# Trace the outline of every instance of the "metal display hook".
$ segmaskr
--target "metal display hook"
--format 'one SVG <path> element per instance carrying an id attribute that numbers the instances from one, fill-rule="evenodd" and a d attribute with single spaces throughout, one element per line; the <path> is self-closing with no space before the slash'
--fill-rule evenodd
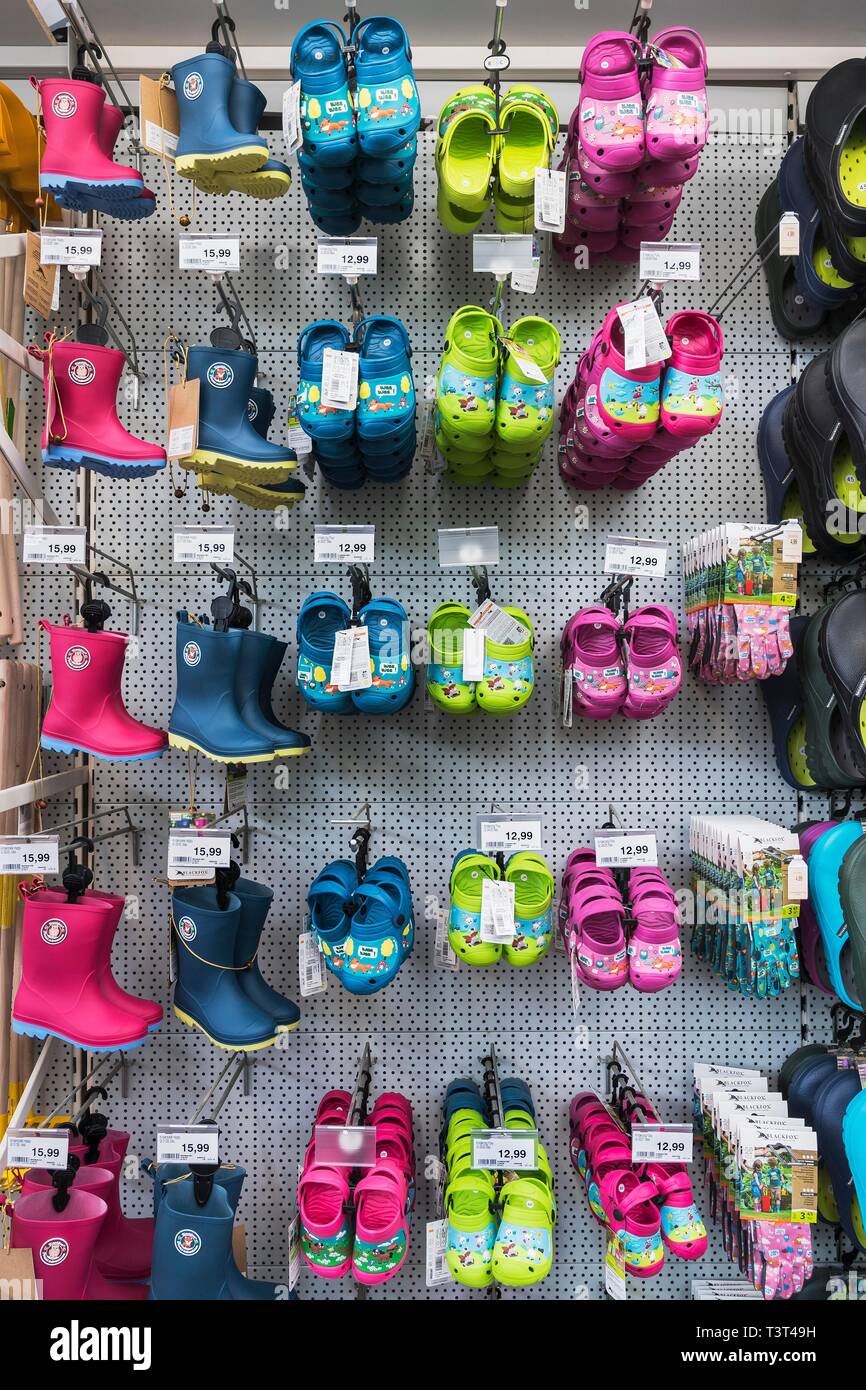
<path id="1" fill-rule="evenodd" d="M 492 1123 L 492 1128 L 498 1130 L 504 1128 L 504 1111 L 498 1065 L 498 1059 L 492 1042 L 486 1055 L 481 1059 L 484 1070 L 484 1090 L 490 1111 Z"/>
<path id="2" fill-rule="evenodd" d="M 629 33 L 634 35 L 641 44 L 645 45 L 648 37 L 651 19 L 650 15 L 652 0 L 636 0 L 635 11 L 629 29 Z"/>
<path id="3" fill-rule="evenodd" d="M 503 135 L 508 133 L 501 128 L 500 114 L 501 110 L 501 74 L 510 67 L 510 60 L 502 34 L 504 22 L 504 13 L 508 0 L 495 0 L 493 36 L 487 45 L 489 52 L 484 64 L 487 75 L 483 83 L 492 89 L 495 101 L 495 128 L 492 134 Z"/>
<path id="4" fill-rule="evenodd" d="M 205 1123 L 215 1123 L 217 1116 L 224 1106 L 239 1079 L 243 1076 L 243 1095 L 250 1096 L 249 1054 L 240 1050 L 231 1054 L 221 1071 L 207 1091 L 187 1122 L 190 1126 L 199 1123 L 207 1110 L 209 1116 Z M 219 1093 L 219 1097 L 214 1104 L 210 1105 L 211 1100 Z"/>
<path id="5" fill-rule="evenodd" d="M 131 119 L 130 140 L 140 172 L 141 158 L 144 152 L 141 144 L 137 110 L 91 20 L 80 0 L 71 3 L 67 0 L 59 0 L 60 7 L 67 21 L 67 45 L 70 61 L 74 46 L 76 59 L 86 51 L 106 93 L 106 98 L 122 112 L 125 123 L 127 116 Z M 100 63 L 105 65 L 122 98 L 122 102 L 118 102 Z M 68 62 L 71 75 L 72 65 Z"/>
<path id="6" fill-rule="evenodd" d="M 230 330 L 237 335 L 238 341 L 231 346 L 240 346 L 243 340 L 238 330 L 239 324 L 243 324 L 247 339 L 252 344 L 253 354 L 257 353 L 255 334 L 248 316 L 240 300 L 236 287 L 230 274 L 226 273 L 219 280 L 215 281 L 215 287 L 222 306 L 229 318 Z M 218 328 L 217 332 L 227 332 Z M 213 344 L 218 347 L 226 344 Z"/>
<path id="7" fill-rule="evenodd" d="M 599 600 L 600 605 L 607 607 L 612 613 L 626 619 L 629 614 L 629 600 L 634 581 L 634 576 L 624 576 L 610 582 L 603 591 Z"/>
<path id="8" fill-rule="evenodd" d="M 706 312 L 720 320 L 742 294 L 751 282 L 760 272 L 763 266 L 762 252 L 778 235 L 781 218 L 779 219 L 730 278 Z M 757 256 L 758 264 L 738 289 L 733 290 L 734 285 L 746 271 Z M 724 302 L 729 293 L 731 297 Z"/>
<path id="9" fill-rule="evenodd" d="M 350 839 L 350 846 L 355 854 L 356 866 L 359 878 L 363 878 L 367 871 L 369 843 L 374 827 L 371 821 L 371 809 L 368 801 L 350 818 L 331 818 L 329 822 L 330 826 L 353 826 L 353 833 Z"/>
<path id="10" fill-rule="evenodd" d="M 108 1052 L 103 1054 L 90 1070 L 61 1100 L 45 1117 L 40 1127 L 44 1128 L 49 1127 L 51 1122 L 62 1114 L 68 1105 L 73 1104 L 80 1092 L 86 1091 L 89 1085 L 94 1082 L 97 1075 L 110 1063 L 114 1053 Z M 106 1075 L 100 1078 L 99 1087 L 104 1086 L 116 1074 L 118 1069 L 127 1061 L 122 1051 L 117 1053 L 117 1060 Z"/>
<path id="11" fill-rule="evenodd" d="M 618 1075 L 631 1082 L 635 1092 L 645 1097 L 655 1118 L 652 1123 L 662 1123 L 661 1113 L 654 1098 L 643 1083 L 636 1069 L 620 1043 L 614 1039 L 611 1055 L 605 1061 L 608 1094 L 613 1097 L 615 1094 L 613 1086 Z M 638 1106 L 645 1122 L 648 1118 L 645 1111 Z"/>
<path id="12" fill-rule="evenodd" d="M 366 1119 L 372 1075 L 373 1060 L 370 1045 L 368 1041 L 364 1047 L 358 1065 L 352 1096 L 345 1123 L 347 1128 L 363 1124 Z"/>
<path id="13" fill-rule="evenodd" d="M 98 820 L 122 813 L 126 819 L 126 824 L 114 830 L 85 837 L 94 846 L 127 835 L 132 838 L 131 861 L 133 866 L 138 866 L 140 858 L 139 852 L 141 829 L 132 822 L 128 803 L 88 814 L 83 821 L 74 820 L 44 829 L 39 833 L 50 835 L 64 830 L 73 829 L 77 831 L 83 825 L 89 826 Z M 77 833 L 75 838 L 67 844 L 59 845 L 58 854 L 68 854 L 83 837 Z"/>

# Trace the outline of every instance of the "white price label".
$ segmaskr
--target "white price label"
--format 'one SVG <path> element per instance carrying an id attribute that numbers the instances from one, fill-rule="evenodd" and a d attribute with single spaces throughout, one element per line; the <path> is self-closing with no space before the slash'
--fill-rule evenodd
<path id="1" fill-rule="evenodd" d="M 657 1125 L 633 1123 L 631 1129 L 631 1151 L 633 1163 L 652 1162 L 679 1163 L 691 1163 L 693 1156 L 693 1131 L 691 1125 Z"/>
<path id="2" fill-rule="evenodd" d="M 608 574 L 638 575 L 645 573 L 660 577 L 665 576 L 668 550 L 667 542 L 644 538 L 613 535 L 606 538 L 604 572 Z"/>
<path id="3" fill-rule="evenodd" d="M 316 525 L 314 529 L 314 562 L 357 564 L 372 564 L 375 556 L 375 525 L 350 525 L 346 526 Z"/>
<path id="4" fill-rule="evenodd" d="M 177 877 L 177 871 L 195 871 L 195 877 L 211 872 L 218 867 L 229 867 L 231 860 L 231 832 L 227 830 L 206 830 L 199 831 L 170 831 L 168 847 L 168 878 Z"/>
<path id="5" fill-rule="evenodd" d="M 54 1170 L 61 1170 L 67 1168 L 70 1135 L 68 1130 L 63 1128 L 29 1129 L 11 1129 L 7 1130 L 7 1167 L 13 1169 L 40 1168 Z"/>
<path id="6" fill-rule="evenodd" d="M 540 268 L 540 256 L 536 255 L 533 259 L 533 264 L 530 270 L 523 272 L 516 271 L 512 272 L 510 281 L 512 290 L 528 294 L 534 294 L 537 290 Z"/>
<path id="7" fill-rule="evenodd" d="M 23 537 L 23 559 L 25 563 L 60 564 L 85 564 L 87 554 L 86 533 L 84 528 L 59 526 L 55 527 L 44 526 L 25 529 Z"/>
<path id="8" fill-rule="evenodd" d="M 356 408 L 358 392 L 359 358 L 358 353 L 325 348 L 323 352 L 322 369 L 321 404 L 325 408 L 352 411 Z"/>
<path id="9" fill-rule="evenodd" d="M 643 281 L 658 283 L 674 280 L 685 280 L 696 281 L 700 279 L 700 245 L 691 243 L 653 242 L 641 242 L 640 247 L 639 278 Z"/>
<path id="10" fill-rule="evenodd" d="M 217 1124 L 196 1125 L 160 1125 L 157 1131 L 157 1163 L 215 1164 L 219 1162 L 219 1133 Z"/>
<path id="11" fill-rule="evenodd" d="M 439 565 L 444 568 L 457 567 L 495 565 L 499 563 L 499 545 L 498 526 L 486 527 L 448 528 L 438 530 Z"/>
<path id="12" fill-rule="evenodd" d="M 786 562 L 792 564 L 801 564 L 803 554 L 803 533 L 798 523 L 786 525 L 782 535 L 782 559 Z"/>
<path id="13" fill-rule="evenodd" d="M 501 1129 L 488 1131 L 477 1130 L 472 1132 L 472 1154 L 471 1167 L 484 1170 L 527 1171 L 538 1167 L 537 1155 L 538 1131 Z"/>
<path id="14" fill-rule="evenodd" d="M 482 941 L 494 943 L 508 942 L 513 940 L 516 932 L 515 915 L 515 883 L 484 878 L 482 882 L 480 933 Z"/>
<path id="15" fill-rule="evenodd" d="M 474 234 L 473 239 L 473 272 L 490 273 L 503 277 L 514 272 L 527 272 L 532 269 L 535 252 L 534 239 L 531 234 Z"/>
<path id="16" fill-rule="evenodd" d="M 534 212 L 535 226 L 538 230 L 562 233 L 565 229 L 565 221 L 567 178 L 565 171 L 552 170 L 545 167 L 536 167 L 534 178 Z"/>
<path id="17" fill-rule="evenodd" d="M 454 971 L 459 968 L 459 959 L 451 947 L 448 934 L 448 915 L 444 912 L 437 913 L 434 940 L 434 968 L 447 969 Z"/>
<path id="18" fill-rule="evenodd" d="M 623 868 L 640 865 L 652 867 L 656 867 L 658 862 L 656 834 L 648 832 L 620 832 L 603 830 L 595 832 L 594 838 L 596 861 L 599 867 Z"/>
<path id="19" fill-rule="evenodd" d="M 96 229 L 75 230 L 67 228 L 47 228 L 42 230 L 40 237 L 40 264 L 47 265 L 85 266 L 100 266 L 103 231 Z"/>
<path id="20" fill-rule="evenodd" d="M 809 897 L 808 881 L 808 868 L 807 863 L 801 855 L 794 855 L 788 863 L 787 868 L 787 897 L 792 900 L 803 900 Z"/>
<path id="21" fill-rule="evenodd" d="M 0 838 L 0 874 L 32 873 L 37 874 L 56 874 L 59 870 L 59 837 L 11 837 Z"/>
<path id="22" fill-rule="evenodd" d="M 179 269 L 184 270 L 202 270 L 210 272 L 238 272 L 240 268 L 240 235 L 224 233 L 215 234 L 201 233 L 182 233 L 178 239 L 179 259 Z"/>
<path id="23" fill-rule="evenodd" d="M 302 1258 L 300 1224 L 299 1215 L 296 1215 L 289 1224 L 288 1234 L 289 1272 L 288 1282 L 290 1291 L 297 1285 L 302 1265 Z"/>
<path id="24" fill-rule="evenodd" d="M 195 437 L 195 425 L 189 425 L 173 427 L 169 433 L 167 453 L 170 460 L 184 458 L 193 452 Z"/>
<path id="25" fill-rule="evenodd" d="M 481 851 L 488 854 L 512 853 L 518 850 L 523 850 L 542 853 L 542 822 L 540 817 L 528 815 L 517 815 L 510 817 L 494 817 L 481 815 L 477 819 L 477 834 Z"/>
<path id="26" fill-rule="evenodd" d="M 356 277 L 360 275 L 373 275 L 377 274 L 378 242 L 377 237 L 348 237 L 346 238 L 319 238 L 317 244 L 317 270 L 319 274 L 338 274 L 350 277 Z"/>
<path id="27" fill-rule="evenodd" d="M 173 533 L 173 559 L 175 563 L 189 563 L 214 561 L 229 564 L 234 560 L 234 546 L 235 530 L 229 527 L 189 526 L 175 529 Z"/>
<path id="28" fill-rule="evenodd" d="M 343 692 L 370 688 L 372 684 L 368 628 L 364 625 L 351 627 L 336 634 L 331 669 L 331 683 Z"/>
<path id="29" fill-rule="evenodd" d="M 486 650 L 486 637 L 483 630 L 468 630 L 463 632 L 462 660 L 463 682 L 477 681 L 483 679 Z"/>

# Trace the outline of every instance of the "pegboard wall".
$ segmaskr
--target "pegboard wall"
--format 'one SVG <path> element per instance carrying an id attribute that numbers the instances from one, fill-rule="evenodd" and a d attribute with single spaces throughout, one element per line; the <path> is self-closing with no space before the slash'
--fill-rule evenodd
<path id="1" fill-rule="evenodd" d="M 568 1104 L 576 1090 L 602 1085 L 603 1058 L 619 1038 L 668 1120 L 686 1119 L 694 1059 L 776 1068 L 801 1041 L 801 1013 L 815 1036 L 830 1037 L 826 1009 L 808 987 L 764 1003 L 735 996 L 685 949 L 682 981 L 659 995 L 581 992 L 579 1017 L 573 1016 L 566 958 L 553 953 L 536 968 L 445 971 L 434 966 L 434 922 L 447 905 L 450 861 L 471 839 L 474 814 L 492 804 L 543 812 L 546 855 L 559 880 L 565 859 L 617 807 L 626 825 L 657 830 L 662 866 L 677 887 L 688 884 L 687 825 L 692 811 L 753 813 L 789 825 L 798 819 L 797 798 L 778 775 L 759 688 L 709 689 L 687 674 L 681 694 L 661 717 L 643 725 L 620 718 L 562 729 L 558 713 L 558 638 L 568 616 L 601 595 L 605 536 L 613 532 L 665 538 L 672 557 L 664 580 L 637 582 L 636 602 L 665 602 L 682 616 L 679 546 L 691 534 L 725 519 L 761 520 L 766 515 L 755 444 L 760 412 L 797 370 L 790 347 L 773 329 L 763 276 L 757 275 L 724 319 L 726 407 L 721 429 L 632 494 L 575 492 L 558 479 L 554 438 L 525 490 L 462 489 L 417 465 L 404 483 L 341 494 L 314 478 L 303 503 L 279 520 L 219 497 L 204 518 L 194 488 L 179 502 L 165 477 L 131 483 L 95 478 L 94 541 L 133 566 L 143 603 L 140 642 L 124 678 L 131 712 L 165 728 L 174 698 L 174 610 L 206 611 L 218 584 L 204 568 L 172 565 L 172 526 L 209 520 L 234 523 L 237 551 L 257 568 L 262 628 L 290 642 L 275 701 L 282 719 L 313 737 L 308 757 L 250 768 L 251 853 L 243 871 L 276 890 L 260 956 L 266 978 L 297 999 L 297 943 L 308 885 L 327 860 L 348 854 L 349 829 L 330 825 L 370 800 L 374 828 L 370 855 L 398 854 L 409 866 L 418 928 L 415 951 L 385 993 L 355 1000 L 331 978 L 326 994 L 302 1002 L 301 1029 L 282 1046 L 253 1055 L 249 1096 L 237 1086 L 220 1117 L 223 1154 L 249 1171 L 241 1207 L 253 1275 L 284 1280 L 297 1174 L 317 1101 L 327 1088 L 352 1085 L 360 1051 L 369 1038 L 374 1057 L 372 1094 L 394 1087 L 412 1098 L 419 1165 L 418 1198 L 407 1265 L 375 1298 L 462 1299 L 480 1296 L 451 1284 L 425 1288 L 424 1233 L 431 1196 L 422 1161 L 436 1146 L 443 1090 L 454 1076 L 481 1076 L 481 1056 L 493 1041 L 505 1074 L 522 1076 L 532 1088 L 555 1177 L 558 1214 L 554 1271 L 543 1285 L 503 1296 L 564 1300 L 602 1297 L 603 1241 L 568 1159 Z M 502 561 L 491 575 L 493 598 L 523 606 L 536 624 L 536 690 L 528 706 L 514 719 L 451 720 L 426 702 L 422 682 L 409 708 L 392 719 L 314 716 L 294 687 L 295 622 L 300 603 L 313 588 L 350 589 L 339 567 L 313 566 L 313 522 L 377 524 L 373 592 L 397 597 L 420 630 L 439 601 L 472 599 L 469 575 L 437 568 L 437 527 L 498 524 Z M 157 1122 L 188 1119 L 227 1058 L 171 1015 L 168 976 L 168 892 L 163 885 L 169 808 L 187 804 L 187 757 L 173 750 L 154 762 L 95 764 L 97 810 L 127 806 L 141 833 L 141 862 L 134 867 L 127 837 L 97 847 L 96 886 L 126 893 L 136 904 L 115 945 L 114 970 L 124 987 L 161 1000 L 167 1021 L 131 1058 L 128 1099 L 110 1095 L 109 1120 L 132 1131 L 134 1153 L 152 1154 Z M 235 282 L 256 334 L 260 363 L 278 402 L 272 437 L 285 437 L 285 404 L 296 381 L 296 338 L 303 325 L 321 316 L 348 320 L 350 294 L 341 280 L 316 276 L 315 233 L 297 179 L 286 198 L 273 203 L 199 196 L 194 228 L 240 231 L 243 269 Z M 158 159 L 147 157 L 143 176 L 158 198 L 158 214 L 142 223 L 105 222 L 103 273 L 134 332 L 146 378 L 139 409 L 120 408 L 126 426 L 147 439 L 165 438 L 162 341 L 173 330 L 199 344 L 223 318 L 205 276 L 177 270 L 176 235 Z M 409 328 L 418 396 L 436 373 L 446 322 L 460 304 L 487 301 L 493 282 L 471 272 L 471 243 L 442 230 L 435 213 L 434 135 L 419 137 L 415 212 L 408 224 L 379 230 L 379 274 L 360 283 L 365 309 L 399 315 Z M 754 245 L 754 212 L 784 153 L 785 136 L 712 140 L 683 198 L 672 236 L 702 243 L 702 281 L 668 289 L 664 310 L 708 306 Z M 605 265 L 578 274 L 545 247 L 535 296 L 506 292 L 503 320 L 535 312 L 554 320 L 564 339 L 556 396 L 560 401 L 583 349 L 611 305 L 637 292 L 636 268 Z M 698 1268 L 668 1257 L 661 1277 L 629 1283 L 629 1298 L 687 1298 L 691 1276 L 732 1276 L 716 1230 Z M 69 579 L 23 573 L 34 654 L 38 616 L 56 620 L 73 606 Z M 196 775 L 198 805 L 222 810 L 223 772 L 199 757 Z M 63 520 L 72 520 L 74 479 L 46 471 L 45 492 Z M 353 1298 L 352 1281 L 324 1282 L 304 1270 L 301 1298 Z M 123 1196 L 129 1212 L 148 1210 L 150 1182 L 127 1180 Z M 69 1087 L 66 1062 L 57 1065 L 42 1098 L 48 1105 Z M 34 393 L 28 459 L 37 468 L 41 408 Z M 115 597 L 110 627 L 127 628 L 128 607 Z M 191 189 L 177 181 L 177 211 L 189 210 Z"/>

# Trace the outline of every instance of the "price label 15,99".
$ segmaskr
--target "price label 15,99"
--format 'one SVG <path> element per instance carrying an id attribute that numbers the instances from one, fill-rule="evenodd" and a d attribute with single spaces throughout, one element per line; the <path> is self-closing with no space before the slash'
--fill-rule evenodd
<path id="1" fill-rule="evenodd" d="M 179 261 L 179 269 L 200 270 L 211 272 L 236 272 L 240 270 L 240 234 L 181 233 L 178 241 Z"/>
<path id="2" fill-rule="evenodd" d="M 57 874 L 59 865 L 59 837 L 16 837 L 10 836 L 0 839 L 0 874 L 32 873 L 37 874 Z"/>
<path id="3" fill-rule="evenodd" d="M 215 1164 L 219 1162 L 219 1132 L 216 1124 L 191 1125 L 166 1125 L 157 1127 L 157 1163 Z"/>
<path id="4" fill-rule="evenodd" d="M 173 880 L 187 877 L 196 879 L 210 876 L 217 867 L 229 867 L 231 860 L 231 831 L 209 830 L 199 831 L 170 831 L 168 847 L 168 877 Z"/>
<path id="5" fill-rule="evenodd" d="M 40 235 L 40 263 L 44 265 L 99 266 L 101 262 L 102 231 L 98 229 L 80 229 L 62 228 L 44 228 Z"/>
<path id="6" fill-rule="evenodd" d="M 7 1167 L 11 1169 L 23 1169 L 36 1167 L 53 1170 L 61 1170 L 67 1167 L 69 1146 L 69 1129 L 51 1128 L 40 1129 L 32 1128 L 14 1129 L 10 1128 L 7 1133 L 8 1148 Z"/>
<path id="7" fill-rule="evenodd" d="M 173 533 L 173 558 L 175 563 L 215 562 L 230 564 L 234 558 L 234 528 L 221 526 L 189 526 L 176 528 Z"/>
<path id="8" fill-rule="evenodd" d="M 25 563 L 56 564 L 85 564 L 87 556 L 86 535 L 85 529 L 80 527 L 26 527 L 23 537 L 23 549 L 22 558 Z"/>

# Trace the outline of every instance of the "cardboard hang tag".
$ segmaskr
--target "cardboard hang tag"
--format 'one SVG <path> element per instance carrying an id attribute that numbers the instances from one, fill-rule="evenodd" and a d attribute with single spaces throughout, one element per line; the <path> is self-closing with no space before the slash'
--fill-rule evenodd
<path id="1" fill-rule="evenodd" d="M 195 451 L 197 444 L 199 409 L 200 383 L 198 378 L 171 384 L 169 396 L 167 456 L 171 460 L 187 457 Z"/>
<path id="2" fill-rule="evenodd" d="M 158 81 L 143 75 L 139 78 L 140 88 L 140 101 L 139 118 L 141 143 L 149 151 L 174 161 L 180 129 L 178 102 L 174 90 L 169 87 L 161 87 Z"/>
<path id="3" fill-rule="evenodd" d="M 37 232 L 28 230 L 26 237 L 24 289 L 24 302 L 44 319 L 48 320 L 53 312 L 55 300 L 55 291 L 61 268 L 57 265 L 44 266 L 40 262 L 40 237 Z"/>
<path id="4" fill-rule="evenodd" d="M 40 1287 L 35 1275 L 32 1250 L 26 1247 L 5 1249 L 0 1248 L 0 1300 L 21 1301 L 38 1301 L 41 1297 Z"/>

